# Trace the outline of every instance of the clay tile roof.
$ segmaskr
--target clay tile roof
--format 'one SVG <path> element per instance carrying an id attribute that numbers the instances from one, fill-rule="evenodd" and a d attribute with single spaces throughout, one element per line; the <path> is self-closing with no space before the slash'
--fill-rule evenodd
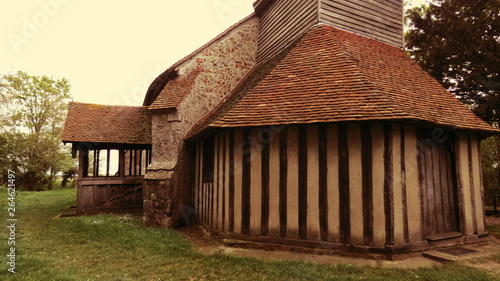
<path id="1" fill-rule="evenodd" d="M 147 107 L 117 106 L 102 105 L 94 104 L 71 102 L 69 106 L 68 113 L 63 132 L 62 139 L 65 142 L 93 142 L 108 143 L 131 144 L 151 144 L 151 122 Z"/>
<path id="2" fill-rule="evenodd" d="M 319 24 L 308 31 L 272 70 L 249 90 L 243 94 L 233 94 L 237 97 L 222 105 L 193 128 L 190 137 L 210 127 L 236 127 L 350 121 L 379 120 L 400 120 L 424 122 L 444 126 L 477 131 L 497 131 L 475 115 L 410 58 L 403 50 L 356 34 L 340 30 L 325 24 Z"/>
<path id="3" fill-rule="evenodd" d="M 148 109 L 154 110 L 161 109 L 172 109 L 176 108 L 185 95 L 187 95 L 195 81 L 195 80 L 202 71 L 202 70 L 198 68 L 183 76 L 179 76 L 173 80 L 169 81 L 165 87 Z"/>

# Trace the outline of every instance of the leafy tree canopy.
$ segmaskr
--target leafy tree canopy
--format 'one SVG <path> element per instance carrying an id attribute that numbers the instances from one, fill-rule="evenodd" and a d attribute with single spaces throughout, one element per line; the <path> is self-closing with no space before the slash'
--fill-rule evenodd
<path id="1" fill-rule="evenodd" d="M 0 130 L 2 134 L 0 153 L 3 159 L 0 163 L 4 176 L 7 169 L 16 171 L 17 184 L 19 188 L 27 190 L 45 190 L 53 187 L 57 173 L 72 169 L 74 164 L 67 150 L 61 143 L 61 135 L 70 95 L 69 96 L 70 86 L 67 79 L 55 79 L 45 76 L 33 76 L 19 70 L 17 73 L 4 75 L 0 78 L 1 108 L 2 113 L 0 121 L 1 125 Z"/>
<path id="2" fill-rule="evenodd" d="M 500 1 L 494 0 L 434 0 L 431 4 L 413 8 L 406 12 L 406 21 L 409 29 L 405 35 L 406 48 L 413 58 L 428 72 L 465 103 L 470 105 L 482 119 L 493 124 L 498 122 L 500 114 L 500 99 L 499 95 L 500 87 L 500 15 L 499 11 Z"/>

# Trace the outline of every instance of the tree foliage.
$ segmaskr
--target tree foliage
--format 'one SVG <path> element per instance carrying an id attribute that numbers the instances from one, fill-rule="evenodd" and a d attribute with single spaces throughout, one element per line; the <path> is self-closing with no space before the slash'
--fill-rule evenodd
<path id="1" fill-rule="evenodd" d="M 497 138 L 495 137 L 491 137 L 486 139 L 481 142 L 481 156 L 483 173 L 483 177 L 484 187 L 486 191 L 490 191 L 485 193 L 485 200 L 488 205 L 492 205 L 492 198 L 494 190 L 500 191 L 500 177 L 499 179 L 500 168 L 499 164 L 500 154 Z"/>
<path id="2" fill-rule="evenodd" d="M 5 75 L 0 79 L 0 85 L 4 99 L 2 106 L 2 145 L 0 145 L 0 154 L 4 154 L 3 160 L 0 164 L 5 176 L 6 169 L 16 170 L 17 185 L 20 189 L 29 190 L 44 190 L 53 188 L 57 173 L 73 169 L 74 164 L 67 150 L 61 143 L 61 136 L 65 115 L 70 97 L 69 92 L 71 87 L 66 79 L 55 79 L 45 76 L 31 76 L 21 70 L 16 73 Z"/>
<path id="3" fill-rule="evenodd" d="M 471 105 L 479 116 L 489 123 L 498 122 L 500 114 L 500 55 L 500 15 L 499 11 L 500 1 L 494 0 L 434 0 L 431 4 L 413 8 L 406 12 L 406 19 L 409 29 L 405 35 L 406 48 L 413 58 L 428 72 L 465 103 Z"/>

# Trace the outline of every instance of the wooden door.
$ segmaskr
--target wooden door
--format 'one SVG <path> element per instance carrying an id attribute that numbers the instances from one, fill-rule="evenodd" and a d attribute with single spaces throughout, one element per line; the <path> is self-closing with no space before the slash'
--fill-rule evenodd
<path id="1" fill-rule="evenodd" d="M 419 134 L 420 179 L 422 188 L 423 232 L 426 237 L 449 233 L 454 233 L 459 232 L 458 208 L 454 141 L 452 133 L 439 132 L 427 130 L 422 130 Z"/>

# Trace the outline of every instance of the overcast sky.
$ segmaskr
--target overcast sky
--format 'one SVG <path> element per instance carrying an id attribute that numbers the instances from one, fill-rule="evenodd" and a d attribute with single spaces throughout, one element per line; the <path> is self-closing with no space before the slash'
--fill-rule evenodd
<path id="1" fill-rule="evenodd" d="M 74 101 L 120 105 L 141 105 L 148 86 L 163 71 L 176 62 L 213 38 L 227 28 L 241 19 L 252 13 L 254 0 L 144 0 L 140 1 L 124 0 L 24 0 L 17 1 L 0 0 L 0 75 L 22 69 L 33 75 L 47 75 L 57 78 L 64 77 L 68 79 L 72 87 L 71 93 Z"/>

